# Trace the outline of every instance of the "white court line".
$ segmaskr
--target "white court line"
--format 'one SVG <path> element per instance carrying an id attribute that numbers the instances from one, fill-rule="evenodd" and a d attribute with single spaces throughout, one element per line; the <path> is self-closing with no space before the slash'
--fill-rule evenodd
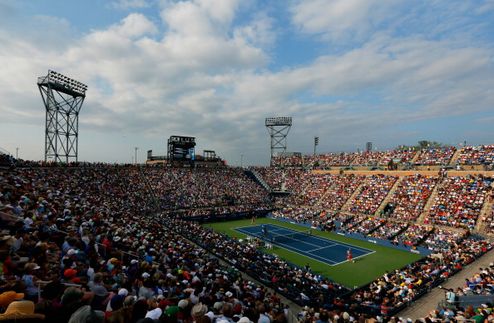
<path id="1" fill-rule="evenodd" d="M 281 244 L 272 243 L 274 244 L 281 247 L 286 249 L 292 252 L 300 255 L 317 261 L 322 263 L 326 265 L 332 266 L 336 265 L 335 261 L 332 260 L 327 258 L 320 257 L 316 255 L 307 254 L 306 251 L 303 251 L 297 248 L 295 248 Z M 323 259 L 325 260 L 320 260 Z"/>
<path id="2" fill-rule="evenodd" d="M 250 228 L 260 227 L 262 225 L 258 224 L 255 224 L 247 226 L 236 227 L 233 229 L 239 231 L 245 234 L 247 234 L 247 233 L 236 229 L 244 229 L 246 231 L 251 231 L 245 229 Z M 255 237 L 261 237 L 262 230 L 257 230 L 255 231 L 261 235 L 257 236 Z M 271 231 L 278 231 L 282 229 L 274 229 L 272 230 L 268 230 Z M 253 232 L 249 232 L 249 235 L 253 235 L 254 234 Z M 282 228 L 281 226 L 280 228 Z"/>
<path id="3" fill-rule="evenodd" d="M 255 224 L 253 225 L 243 226 L 239 227 L 235 227 L 234 229 L 238 229 L 249 228 L 257 226 L 260 226 Z"/>
<path id="4" fill-rule="evenodd" d="M 358 259 L 372 254 L 376 252 L 377 251 L 370 251 L 372 252 L 363 255 L 352 258 L 354 261 L 354 259 Z M 349 261 L 347 260 L 343 260 L 345 261 L 339 262 L 334 264 L 334 266 L 347 262 Z"/>
<path id="5" fill-rule="evenodd" d="M 321 257 L 316 255 L 312 255 L 306 254 L 307 251 L 296 248 L 292 246 L 277 242 L 273 242 L 269 241 L 271 243 L 278 246 L 286 249 L 297 254 L 301 255 L 331 266 L 331 265 L 336 262 L 332 260 L 327 258 Z M 260 238 L 259 236 L 255 235 L 252 233 L 248 234 L 248 235 L 256 237 L 256 238 Z M 246 233 L 240 230 L 239 231 L 245 234 Z"/>
<path id="6" fill-rule="evenodd" d="M 350 247 L 356 250 L 359 250 L 367 252 L 376 252 L 373 250 L 369 249 L 352 245 L 348 243 L 342 242 L 329 238 L 325 238 L 314 235 L 311 235 L 309 236 L 319 240 L 326 241 L 330 241 L 341 245 L 345 245 Z M 295 232 L 302 232 L 304 231 L 299 231 L 285 228 L 288 230 L 291 230 Z M 277 226 L 283 228 L 283 227 L 277 225 L 273 225 L 273 226 Z"/>
<path id="7" fill-rule="evenodd" d="M 309 245 L 314 247 L 318 248 L 322 247 L 320 245 L 316 245 L 308 242 L 291 237 L 287 237 L 284 235 L 279 235 L 279 237 L 283 237 L 290 240 L 300 243 Z M 266 237 L 260 234 L 255 236 L 262 239 L 264 238 L 264 240 Z M 292 232 L 288 234 L 295 233 L 300 233 L 302 232 L 296 231 L 292 231 Z M 303 251 L 297 248 L 296 248 L 297 250 L 301 251 Z M 271 230 L 271 232 L 275 231 L 276 229 L 275 230 Z M 252 235 L 255 233 L 249 233 Z M 274 242 L 272 241 L 268 241 L 272 243 Z M 276 238 L 276 237 L 277 236 L 273 237 Z M 270 240 L 268 239 L 266 239 L 266 240 Z M 281 242 L 278 243 L 281 244 Z M 273 241 L 276 242 L 278 241 Z"/>
<path id="8" fill-rule="evenodd" d="M 305 240 L 301 240 L 294 238 L 290 237 L 286 237 L 283 235 L 281 235 L 281 236 L 294 241 L 305 244 L 318 248 L 322 248 L 321 247 L 320 245 L 313 244 L 309 242 L 303 241 Z M 301 249 L 296 248 L 299 250 Z"/>
<path id="9" fill-rule="evenodd" d="M 299 249 L 292 246 L 281 243 L 268 241 L 273 244 L 289 250 L 290 251 L 300 255 L 317 261 L 330 266 L 336 266 L 349 261 L 347 260 L 340 262 L 336 262 L 330 259 L 307 253 L 310 252 L 308 251 Z M 309 244 L 318 247 L 318 248 L 311 250 L 311 252 L 317 249 L 323 249 L 329 247 L 333 247 L 339 245 L 345 245 L 350 247 L 356 250 L 360 249 L 361 250 L 366 250 L 371 251 L 360 256 L 355 257 L 352 259 L 358 259 L 376 252 L 371 250 L 366 249 L 339 242 L 334 240 L 321 238 L 322 237 L 316 237 L 320 240 L 325 240 L 330 241 L 335 243 L 330 246 L 322 247 L 308 243 Z M 243 233 L 258 238 L 263 238 L 260 236 L 254 235 L 254 233 L 246 233 L 241 230 L 237 230 Z M 306 243 L 304 242 L 297 239 L 289 239 L 293 240 L 298 241 L 302 243 Z M 239 229 L 253 226 L 247 226 L 245 227 L 239 227 L 235 229 Z M 294 232 L 300 232 L 302 231 L 291 230 Z"/>
<path id="10" fill-rule="evenodd" d="M 281 228 L 279 229 L 268 229 L 268 233 L 271 232 L 285 231 L 289 231 L 288 230 Z"/>
<path id="11" fill-rule="evenodd" d="M 269 229 L 268 232 L 278 231 L 282 231 L 299 232 L 293 230 L 281 227 L 282 226 L 270 225 L 273 227 L 278 227 L 274 229 Z M 236 229 L 244 229 L 248 228 L 261 227 L 261 225 L 259 224 L 253 224 L 253 225 L 237 227 L 233 228 Z M 263 231 L 258 231 L 261 232 Z"/>
<path id="12" fill-rule="evenodd" d="M 249 231 L 244 229 L 245 227 L 244 228 L 238 227 L 240 228 L 236 228 L 234 229 L 244 234 L 258 238 L 261 237 L 261 232 L 249 232 Z"/>
<path id="13" fill-rule="evenodd" d="M 306 252 L 308 252 L 309 253 L 320 250 L 330 247 L 336 246 L 336 244 L 332 244 L 324 247 L 317 248 Z"/>
<path id="14" fill-rule="evenodd" d="M 317 248 L 320 248 L 321 246 L 313 244 L 297 239 L 290 237 L 286 237 L 286 239 L 288 239 L 313 246 Z M 255 234 L 251 232 L 247 234 L 250 235 L 257 237 L 255 238 L 260 238 L 264 240 L 265 237 L 260 234 L 258 235 L 257 233 Z M 281 242 L 277 241 L 267 241 L 275 244 L 288 246 Z M 301 249 L 290 246 L 290 248 L 297 250 L 301 252 L 306 252 L 305 250 L 301 250 Z M 243 233 L 246 233 L 242 231 L 244 230 L 237 230 Z M 299 232 L 297 231 L 293 231 L 297 233 Z M 287 247 L 286 247 L 287 249 L 289 248 Z M 325 248 L 328 246 L 324 247 Z"/>

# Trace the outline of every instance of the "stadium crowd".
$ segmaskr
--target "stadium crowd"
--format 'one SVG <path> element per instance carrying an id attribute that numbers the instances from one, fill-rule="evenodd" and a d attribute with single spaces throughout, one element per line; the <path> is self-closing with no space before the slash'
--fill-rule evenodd
<path id="1" fill-rule="evenodd" d="M 145 173 L 152 188 L 160 200 L 160 204 L 163 209 L 184 209 L 225 206 L 242 205 L 257 206 L 266 203 L 266 194 L 265 190 L 247 177 L 241 168 L 230 168 L 224 167 L 205 169 L 173 168 L 163 170 L 162 166 L 153 168 L 146 168 Z"/>
<path id="2" fill-rule="evenodd" d="M 444 178 L 437 190 L 437 195 L 428 213 L 425 223 L 437 224 L 463 228 L 474 229 L 487 193 L 491 190 L 492 178 L 479 175 L 480 176 L 470 176 L 462 177 L 456 176 Z"/>
<path id="3" fill-rule="evenodd" d="M 284 207 L 286 208 L 279 209 L 272 212 L 272 215 L 274 218 L 289 219 L 297 223 L 310 224 L 317 227 L 318 220 L 320 216 L 320 211 L 309 207 Z"/>
<path id="4" fill-rule="evenodd" d="M 464 165 L 473 165 L 490 164 L 494 164 L 494 145 L 483 145 L 479 146 L 466 146 L 462 148 L 458 158 L 457 163 Z"/>
<path id="5" fill-rule="evenodd" d="M 336 182 L 336 176 L 328 174 L 310 174 L 305 176 L 304 181 L 303 191 L 298 193 L 304 195 L 304 205 L 314 206 L 318 204 L 321 199 L 326 193 L 331 186 Z"/>
<path id="6" fill-rule="evenodd" d="M 305 171 L 300 169 L 294 168 L 289 168 L 283 169 L 271 167 L 268 168 L 264 167 L 253 167 L 252 169 L 258 173 L 270 188 L 271 190 L 276 191 L 298 191 L 302 185 L 303 179 L 309 174 Z"/>
<path id="7" fill-rule="evenodd" d="M 423 318 L 422 321 L 438 322 L 490 322 L 494 321 L 494 305 L 486 299 L 485 303 L 474 305 L 468 301 L 470 296 L 490 296 L 494 295 L 494 264 L 492 261 L 487 268 L 479 268 L 477 272 L 470 277 L 465 279 L 463 286 L 459 286 L 455 289 L 451 288 L 444 288 L 445 298 L 444 303 L 437 308 L 430 311 L 429 315 Z M 459 262 L 456 266 L 459 270 L 462 266 Z M 458 240 L 458 237 L 450 237 L 454 240 Z"/>
<path id="8" fill-rule="evenodd" d="M 380 226 L 384 223 L 384 220 L 372 218 L 364 215 L 362 216 L 357 216 L 352 219 L 352 221 L 348 222 L 343 226 L 341 227 L 341 231 L 351 233 L 359 233 L 364 235 L 368 235 L 372 231 Z"/>
<path id="9" fill-rule="evenodd" d="M 338 175 L 337 179 L 335 179 L 334 183 L 330 190 L 323 196 L 320 202 L 321 207 L 325 209 L 336 211 L 340 210 L 346 202 L 359 186 L 362 182 L 365 176 L 350 174 L 347 175 Z"/>
<path id="10" fill-rule="evenodd" d="M 392 240 L 400 233 L 404 231 L 408 228 L 408 224 L 403 222 L 398 222 L 384 221 L 381 226 L 378 226 L 376 230 L 369 235 L 374 238 L 379 238 L 385 240 Z"/>
<path id="11" fill-rule="evenodd" d="M 278 156 L 274 156 L 272 161 L 273 165 L 273 166 L 280 167 L 289 167 L 287 168 L 296 167 L 304 167 L 309 161 L 305 159 L 305 156 L 299 155 L 282 155 Z"/>
<path id="12" fill-rule="evenodd" d="M 415 149 L 405 148 L 403 149 L 398 149 L 387 151 L 381 159 L 380 158 L 379 164 L 383 166 L 384 166 L 388 165 L 390 161 L 396 160 L 400 162 L 401 163 L 411 163 L 413 159 L 417 154 L 417 152 Z"/>
<path id="13" fill-rule="evenodd" d="M 267 206 L 267 193 L 237 169 L 219 169 L 207 170 L 139 168 L 101 165 L 87 165 L 82 167 L 43 167 L 0 169 L 0 217 L 3 230 L 0 234 L 0 251 L 2 266 L 0 294 L 0 319 L 5 317 L 43 319 L 48 322 L 119 322 L 213 322 L 217 323 L 248 322 L 286 322 L 288 310 L 278 297 L 279 293 L 308 308 L 299 316 L 302 321 L 317 321 L 324 317 L 335 321 L 364 320 L 377 315 L 386 317 L 429 290 L 491 248 L 492 244 L 463 233 L 455 233 L 427 226 L 400 224 L 383 219 L 337 212 L 325 208 L 326 204 L 343 205 L 342 201 L 327 193 L 329 187 L 350 196 L 363 177 L 352 175 L 312 176 L 304 171 L 298 179 L 285 179 L 298 194 L 323 186 L 313 197 L 305 200 L 310 206 L 279 210 L 274 215 L 329 229 L 337 227 L 413 246 L 423 244 L 441 256 L 429 256 L 402 269 L 387 273 L 366 287 L 353 292 L 305 268 L 299 268 L 271 255 L 261 252 L 252 241 L 240 241 L 178 217 L 170 211 L 183 210 L 187 217 L 200 214 L 205 209 L 213 213 L 234 211 Z M 396 176 L 368 176 L 352 204 L 360 206 L 357 213 L 374 212 L 396 181 Z M 487 178 L 469 179 L 469 190 L 450 190 L 465 195 L 475 190 L 476 197 L 486 192 Z M 273 292 L 242 277 L 239 271 L 247 273 L 271 288 Z M 327 198 L 322 207 L 316 208 L 315 197 Z M 211 253 L 227 261 L 230 265 L 222 265 Z M 167 211 L 160 215 L 156 214 L 157 208 Z M 341 182 L 347 183 L 353 190 L 347 190 Z"/>
<path id="14" fill-rule="evenodd" d="M 457 231 L 450 231 L 443 229 L 439 228 L 435 228 L 434 233 L 428 236 L 425 240 L 423 244 L 431 250 L 436 251 L 448 250 L 457 243 L 463 239 L 468 236 L 467 232 L 463 230 Z"/>
<path id="15" fill-rule="evenodd" d="M 337 320 L 345 315 L 347 321 L 356 321 L 360 318 L 353 313 L 367 313 L 372 315 L 374 321 L 403 322 L 408 321 L 391 316 L 397 308 L 402 308 L 426 293 L 432 288 L 440 284 L 453 274 L 461 270 L 465 266 L 484 253 L 493 246 L 489 243 L 471 238 L 466 238 L 454 244 L 447 250 L 442 250 L 441 257 L 429 256 L 410 265 L 405 268 L 386 273 L 374 281 L 369 286 L 356 290 L 350 297 L 350 301 L 344 302 L 337 299 L 334 304 L 340 311 L 329 310 L 321 306 L 305 310 L 300 314 L 303 322 L 314 322 L 322 317 Z M 443 313 L 437 312 L 436 317 L 440 317 Z"/>
<path id="16" fill-rule="evenodd" d="M 394 237 L 394 242 L 398 244 L 403 244 L 411 247 L 419 245 L 423 241 L 434 231 L 433 227 L 415 224 L 411 224 L 407 229 L 407 230 L 398 235 Z"/>
<path id="17" fill-rule="evenodd" d="M 321 169 L 328 169 L 335 166 L 347 166 L 351 165 L 353 160 L 355 157 L 355 153 L 347 153 L 343 152 L 341 153 L 331 153 L 316 155 L 309 155 L 305 157 L 310 168 Z"/>
<path id="18" fill-rule="evenodd" d="M 443 165 L 448 165 L 452 160 L 453 155 L 459 150 L 458 158 L 455 164 L 468 165 L 494 165 L 494 145 L 480 145 L 478 146 L 465 146 L 458 148 L 452 146 L 423 148 L 413 147 L 401 147 L 394 149 L 381 151 L 371 150 L 373 151 L 330 153 L 311 155 L 301 155 L 299 154 L 274 156 L 273 161 L 273 167 L 293 167 L 313 169 L 329 169 L 332 167 L 365 166 L 387 166 L 393 160 L 405 164 L 412 163 L 416 165 L 438 166 Z"/>
<path id="19" fill-rule="evenodd" d="M 257 173 L 262 178 L 272 191 L 281 191 L 284 184 L 285 175 L 284 174 L 284 170 L 280 168 L 270 167 L 271 168 L 263 167 L 251 167 L 251 170 Z"/>
<path id="20" fill-rule="evenodd" d="M 258 321 L 262 316 L 278 322 L 285 322 L 285 309 L 277 296 L 266 291 L 264 287 L 242 279 L 237 270 L 221 265 L 202 248 L 195 246 L 164 225 L 157 225 L 153 218 L 146 222 L 146 216 L 151 216 L 153 205 L 139 171 L 131 168 L 107 167 L 27 169 L 0 172 L 0 209 L 2 213 L 1 256 L 2 265 L 0 306 L 3 310 L 0 319 L 43 318 L 48 322 L 104 322 L 146 322 L 145 318 L 167 322 L 211 322 Z"/>
<path id="21" fill-rule="evenodd" d="M 430 148 L 422 149 L 418 157 L 414 163 L 420 165 L 448 165 L 453 156 L 456 151 L 456 148 L 451 146 L 451 147 L 434 148 Z"/>
<path id="22" fill-rule="evenodd" d="M 401 179 L 396 190 L 389 201 L 389 203 L 393 205 L 394 209 L 391 215 L 393 218 L 405 221 L 412 221 L 419 217 L 423 210 L 437 182 L 437 177 L 427 176 L 417 174 L 415 175 L 406 176 Z"/>
<path id="23" fill-rule="evenodd" d="M 375 213 L 384 199 L 386 197 L 396 181 L 398 177 L 380 174 L 368 176 L 366 177 L 363 184 L 359 189 L 358 193 L 350 202 L 349 211 L 356 213 L 369 214 L 369 215 Z"/>
<path id="24" fill-rule="evenodd" d="M 386 153 L 385 151 L 362 151 L 364 152 L 360 152 L 354 153 L 354 157 L 352 161 L 352 165 L 377 165 L 381 159 L 382 158 L 383 158 Z"/>

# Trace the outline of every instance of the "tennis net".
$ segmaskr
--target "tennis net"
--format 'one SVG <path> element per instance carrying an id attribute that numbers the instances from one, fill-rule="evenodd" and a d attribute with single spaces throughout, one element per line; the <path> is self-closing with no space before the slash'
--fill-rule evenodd
<path id="1" fill-rule="evenodd" d="M 306 237 L 311 235 L 311 231 L 309 230 L 305 230 L 307 231 L 300 231 L 282 235 L 282 234 L 271 233 L 272 242 L 285 242 L 291 240 L 295 240 L 302 239 Z"/>

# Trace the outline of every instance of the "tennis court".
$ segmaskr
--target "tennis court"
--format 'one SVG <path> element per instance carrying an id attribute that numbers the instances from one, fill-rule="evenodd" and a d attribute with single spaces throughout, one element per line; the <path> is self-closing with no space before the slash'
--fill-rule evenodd
<path id="1" fill-rule="evenodd" d="M 347 262 L 347 251 L 351 250 L 354 259 L 376 252 L 371 250 L 332 240 L 321 237 L 315 236 L 306 231 L 297 231 L 271 224 L 265 224 L 264 227 L 267 232 L 263 232 L 263 225 L 256 225 L 236 228 L 236 230 L 247 235 L 261 239 L 280 247 L 287 249 L 291 251 L 322 262 L 332 266 Z"/>

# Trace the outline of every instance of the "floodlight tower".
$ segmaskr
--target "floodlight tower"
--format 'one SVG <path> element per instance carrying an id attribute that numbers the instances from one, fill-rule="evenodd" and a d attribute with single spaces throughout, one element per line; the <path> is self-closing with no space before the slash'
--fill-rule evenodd
<path id="1" fill-rule="evenodd" d="M 292 125 L 292 117 L 271 117 L 265 119 L 265 125 L 267 128 L 271 138 L 271 154 L 270 165 L 273 166 L 273 158 L 276 153 L 279 152 L 285 153 L 287 145 L 286 144 L 286 138 Z"/>
<path id="2" fill-rule="evenodd" d="M 42 97 L 46 112 L 45 135 L 45 161 L 50 160 L 69 163 L 69 158 L 74 158 L 77 163 L 78 159 L 78 117 L 84 101 L 87 85 L 70 78 L 51 70 L 49 70 L 47 75 L 38 78 L 37 84 Z"/>

